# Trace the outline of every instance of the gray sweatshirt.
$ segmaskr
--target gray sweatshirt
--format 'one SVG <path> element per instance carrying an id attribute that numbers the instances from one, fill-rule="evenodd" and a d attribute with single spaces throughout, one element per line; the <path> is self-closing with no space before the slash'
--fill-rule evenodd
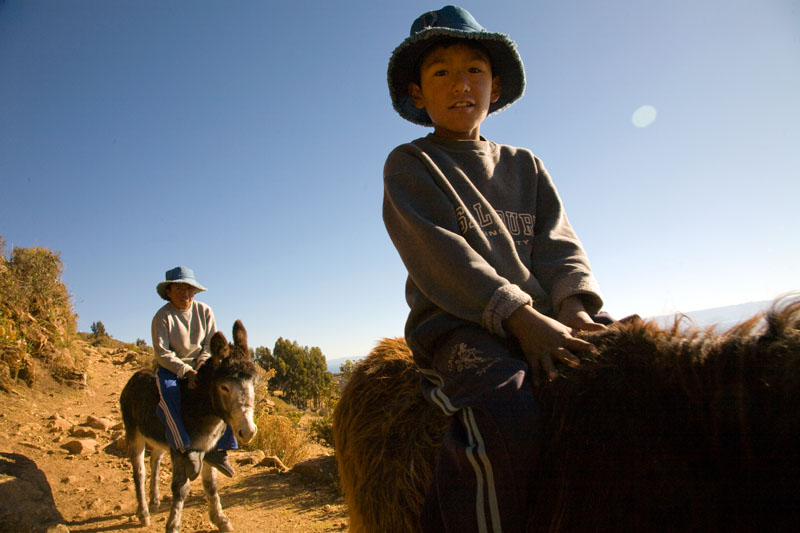
<path id="1" fill-rule="evenodd" d="M 406 336 L 411 337 L 434 322 L 445 328 L 454 326 L 454 319 L 479 324 L 493 334 L 506 336 L 501 323 L 522 305 L 530 304 L 540 312 L 553 315 L 565 298 L 580 294 L 588 313 L 600 311 L 602 300 L 585 253 L 567 218 L 554 185 L 542 162 L 529 151 L 488 141 L 451 141 L 431 135 L 396 148 L 389 154 L 384 169 L 384 193 L 383 216 L 387 230 L 407 269 L 406 299 L 411 309 L 406 326 Z"/>
<path id="2" fill-rule="evenodd" d="M 214 314 L 210 306 L 201 302 L 193 301 L 191 307 L 185 311 L 177 309 L 170 301 L 157 311 L 152 321 L 152 339 L 155 355 L 155 362 L 162 367 L 182 378 L 187 370 L 198 367 L 201 363 L 210 357 L 210 339 L 217 330 Z"/>

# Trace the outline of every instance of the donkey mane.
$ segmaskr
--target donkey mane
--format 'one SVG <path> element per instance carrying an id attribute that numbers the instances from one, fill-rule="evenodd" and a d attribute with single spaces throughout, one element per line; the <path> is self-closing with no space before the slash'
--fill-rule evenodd
<path id="1" fill-rule="evenodd" d="M 531 505 L 536 522 L 550 516 L 554 530 L 586 520 L 609 527 L 652 527 L 666 522 L 677 528 L 757 527 L 757 515 L 769 516 L 762 524 L 779 523 L 788 508 L 797 510 L 797 477 L 800 472 L 800 420 L 796 406 L 800 395 L 800 301 L 777 302 L 765 316 L 759 315 L 719 335 L 712 330 L 687 330 L 678 323 L 665 331 L 652 322 L 637 320 L 610 328 L 607 332 L 587 336 L 597 347 L 596 353 L 583 360 L 579 368 L 564 370 L 565 378 L 542 388 L 538 397 L 542 410 L 542 426 L 548 428 L 536 467 L 536 499 Z M 621 520 L 621 510 L 638 506 L 640 514 L 628 512 Z M 569 512 L 569 507 L 585 510 L 580 518 Z"/>
<path id="2" fill-rule="evenodd" d="M 254 379 L 258 374 L 256 366 L 253 362 L 249 360 L 235 359 L 231 358 L 223 362 L 216 370 L 218 376 L 226 379 L 243 380 Z"/>
<path id="3" fill-rule="evenodd" d="M 239 351 L 234 351 L 232 355 L 219 363 L 213 358 L 208 359 L 197 368 L 198 376 L 198 383 L 202 385 L 213 380 L 224 379 L 230 379 L 240 381 L 244 381 L 250 379 L 254 379 L 258 374 L 257 368 L 247 354 L 248 359 L 239 356 Z"/>

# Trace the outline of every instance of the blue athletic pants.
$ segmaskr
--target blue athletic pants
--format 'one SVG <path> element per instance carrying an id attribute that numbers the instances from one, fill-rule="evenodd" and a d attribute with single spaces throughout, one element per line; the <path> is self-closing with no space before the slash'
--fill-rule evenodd
<path id="1" fill-rule="evenodd" d="M 500 338 L 475 325 L 464 324 L 427 345 L 432 347 L 424 363 L 418 362 L 423 375 L 422 390 L 425 398 L 451 417 L 438 453 L 432 482 L 426 494 L 419 527 L 423 533 L 457 533 L 515 531 L 524 530 L 527 520 L 528 487 L 539 436 L 539 410 L 528 374 L 529 366 L 516 340 Z M 609 325 L 614 320 L 603 313 L 593 318 L 598 322 Z"/>

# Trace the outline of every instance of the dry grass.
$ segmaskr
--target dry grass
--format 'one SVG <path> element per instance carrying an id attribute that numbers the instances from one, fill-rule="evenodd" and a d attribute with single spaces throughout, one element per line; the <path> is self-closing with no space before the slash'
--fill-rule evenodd
<path id="1" fill-rule="evenodd" d="M 299 427 L 299 422 L 304 414 L 272 393 L 268 389 L 268 381 L 274 374 L 274 370 L 267 371 L 258 366 L 259 375 L 255 387 L 255 421 L 258 428 L 258 432 L 253 440 L 246 447 L 252 450 L 261 450 L 268 456 L 277 456 L 288 468 L 313 456 L 315 451 L 315 445 L 306 431 Z"/>
<path id="2" fill-rule="evenodd" d="M 252 442 L 248 444 L 248 449 L 259 449 L 269 456 L 277 456 L 286 466 L 290 468 L 297 463 L 305 460 L 313 456 L 317 449 L 307 433 L 298 427 L 287 417 L 264 412 L 255 420 L 258 427 L 258 433 Z"/>
<path id="3" fill-rule="evenodd" d="M 75 359 L 70 348 L 75 337 L 76 317 L 72 309 L 71 297 L 61 279 L 63 266 L 58 253 L 45 248 L 25 248 L 15 247 L 7 258 L 4 241 L 0 236 L 0 388 L 22 381 L 29 386 L 33 385 L 41 365 L 54 376 L 76 370 Z"/>

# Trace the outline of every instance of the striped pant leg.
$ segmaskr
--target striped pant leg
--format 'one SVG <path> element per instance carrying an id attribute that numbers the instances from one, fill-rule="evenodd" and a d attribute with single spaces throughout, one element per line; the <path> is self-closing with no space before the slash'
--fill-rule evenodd
<path id="1" fill-rule="evenodd" d="M 181 412 L 181 396 L 177 375 L 159 366 L 156 373 L 160 399 L 157 411 L 159 417 L 166 427 L 166 439 L 171 448 L 182 452 L 189 448 L 191 441 L 182 421 Z"/>
<path id="2" fill-rule="evenodd" d="M 452 417 L 439 450 L 433 481 L 426 496 L 420 524 L 422 531 L 484 532 L 517 531 L 524 529 L 527 518 L 527 488 L 536 443 L 538 411 L 527 375 L 528 366 L 517 349 L 505 340 L 491 335 L 481 328 L 465 327 L 452 332 L 436 348 L 431 369 L 424 369 L 423 392 L 426 398 Z"/>

